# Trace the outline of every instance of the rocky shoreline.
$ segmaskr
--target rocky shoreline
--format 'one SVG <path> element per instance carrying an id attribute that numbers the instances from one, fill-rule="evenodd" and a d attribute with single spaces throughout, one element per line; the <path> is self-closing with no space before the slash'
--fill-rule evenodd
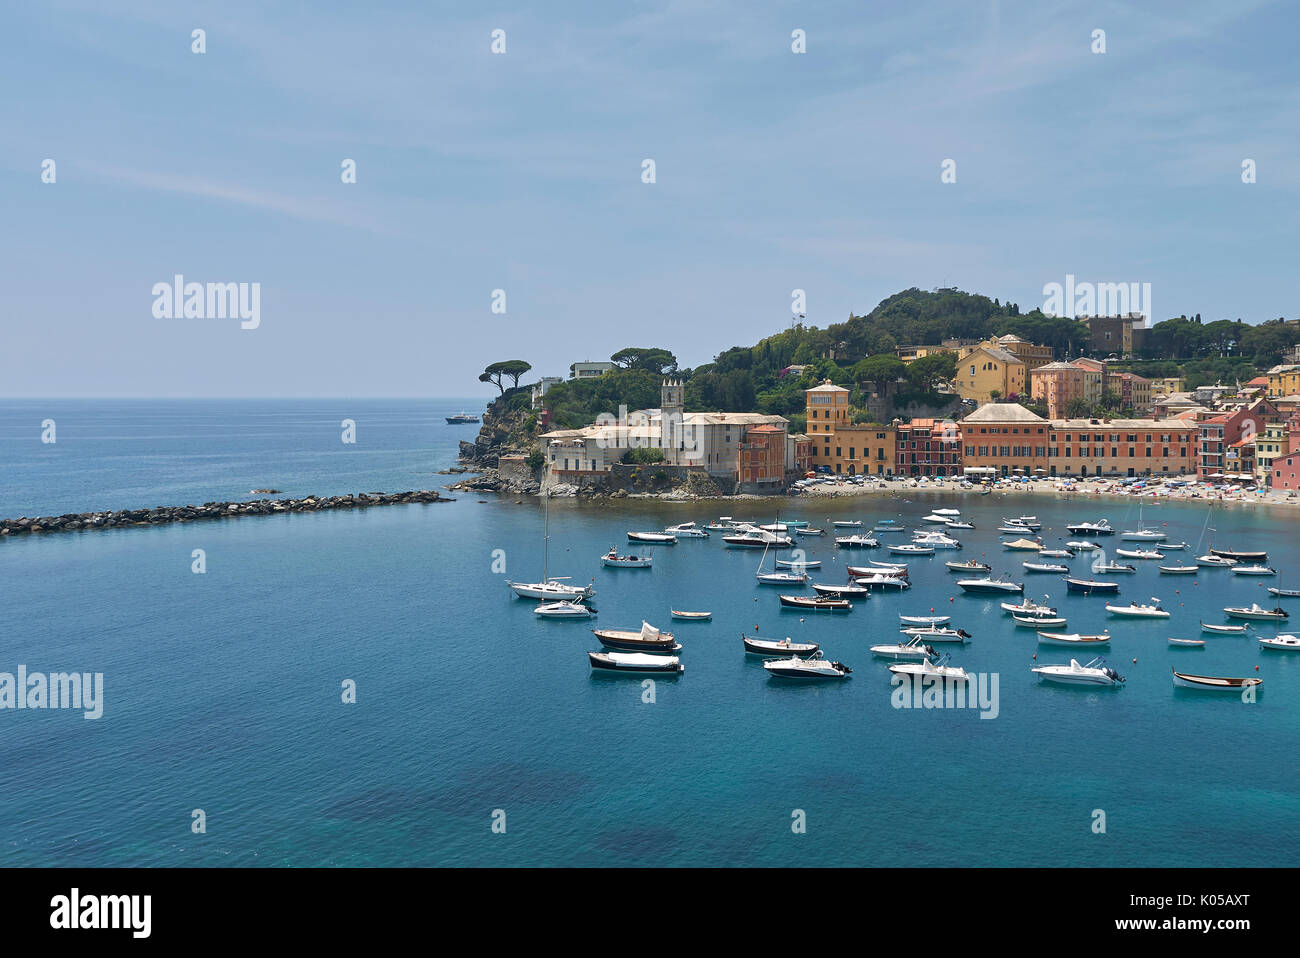
<path id="1" fill-rule="evenodd" d="M 0 537 L 35 533 L 80 531 L 158 525 L 199 520 L 360 508 L 390 505 L 457 501 L 432 490 L 419 490 L 397 493 L 367 493 L 328 497 L 311 496 L 299 499 L 263 499 L 248 501 L 207 502 L 200 506 L 157 507 L 153 509 L 124 510 L 0 520 Z"/>

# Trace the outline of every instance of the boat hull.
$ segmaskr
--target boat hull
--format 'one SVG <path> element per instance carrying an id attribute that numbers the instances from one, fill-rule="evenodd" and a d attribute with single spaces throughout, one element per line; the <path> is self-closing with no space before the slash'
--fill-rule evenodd
<path id="1" fill-rule="evenodd" d="M 588 652 L 590 664 L 594 671 L 624 674 L 679 674 L 685 670 L 676 656 L 630 655 L 622 655 L 594 652 Z"/>

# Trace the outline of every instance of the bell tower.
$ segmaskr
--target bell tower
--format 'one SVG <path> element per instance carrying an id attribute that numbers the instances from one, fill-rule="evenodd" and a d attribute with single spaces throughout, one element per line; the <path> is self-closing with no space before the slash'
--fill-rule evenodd
<path id="1" fill-rule="evenodd" d="M 680 380 L 665 379 L 661 387 L 661 447 L 667 463 L 680 465 L 680 455 L 684 447 L 683 410 L 683 386 Z"/>

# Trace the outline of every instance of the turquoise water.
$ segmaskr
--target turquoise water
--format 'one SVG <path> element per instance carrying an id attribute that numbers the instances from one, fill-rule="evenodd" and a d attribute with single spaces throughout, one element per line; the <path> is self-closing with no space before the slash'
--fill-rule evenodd
<path id="1" fill-rule="evenodd" d="M 778 610 L 776 589 L 754 585 L 759 553 L 725 550 L 717 536 L 657 550 L 653 570 L 602 570 L 597 556 L 632 530 L 724 514 L 917 519 L 940 501 L 938 498 L 680 504 L 551 502 L 550 574 L 596 580 L 597 623 L 540 621 L 502 580 L 541 577 L 543 514 L 538 501 L 468 495 L 454 503 L 16 539 L 0 542 L 0 579 L 7 605 L 0 671 L 103 671 L 106 707 L 99 722 L 70 711 L 0 711 L 0 865 L 1300 865 L 1296 755 L 1300 753 L 1300 656 L 1260 652 L 1253 639 L 1208 637 L 1205 651 L 1170 650 L 1167 636 L 1198 637 L 1198 620 L 1222 621 L 1221 606 L 1268 599 L 1258 581 L 1213 569 L 1191 578 L 1158 576 L 1152 562 L 1121 578 L 1122 599 L 1162 598 L 1171 622 L 1113 622 L 1110 660 L 1129 680 L 1119 691 L 1042 687 L 1030 672 L 1038 646 L 988 599 L 960 595 L 939 556 L 911 561 L 914 589 L 861 602 L 850 615 L 813 617 Z M 282 403 L 0 403 L 0 515 L 234 498 L 267 483 L 291 495 L 438 486 L 467 427 L 446 427 L 441 418 L 469 404 L 458 400 L 361 404 L 336 401 Z M 975 710 L 894 710 L 886 669 L 865 648 L 897 637 L 897 615 L 949 612 L 974 641 L 951 649 L 955 665 L 1000 675 L 998 718 L 982 721 Z M 985 553 L 1069 616 L 1068 631 L 1101 631 L 1104 599 L 1064 595 L 1059 578 L 1018 573 L 1023 556 L 996 548 L 1000 516 L 1036 512 L 1048 542 L 1066 539 L 1065 522 L 1108 516 L 1117 527 L 1137 521 L 1127 502 L 947 496 L 979 528 L 961 532 L 963 559 Z M 656 683 L 656 702 L 644 703 L 639 679 L 590 675 L 584 652 L 596 647 L 588 627 L 635 627 L 643 617 L 678 634 L 686 674 Z M 856 671 L 846 682 L 797 686 L 771 679 L 740 647 L 741 630 L 813 640 Z M 1220 509 L 1215 543 L 1268 549 L 1281 586 L 1300 587 L 1300 554 L 1291 512 Z M 1169 666 L 1213 674 L 1259 674 L 1266 682 L 1256 704 L 1173 690 Z M 1205 518 L 1197 504 L 1148 506 L 1144 519 L 1195 545 Z M 830 538 L 800 543 L 825 564 L 818 581 L 843 580 Z M 712 623 L 669 623 L 669 607 L 713 610 Z M 58 420 L 58 451 L 38 448 L 39 419 Z M 338 451 L 338 420 L 357 419 L 358 445 Z M 191 810 L 204 809 L 208 833 L 191 834 Z M 207 574 L 190 573 L 193 549 L 206 550 Z M 341 704 L 340 684 L 356 681 L 357 704 Z M 792 810 L 806 812 L 807 834 L 791 832 Z M 506 834 L 491 832 L 493 810 L 506 811 Z M 1106 811 L 1106 834 L 1093 834 L 1093 810 Z M 1068 652 L 1042 651 L 1037 662 L 1067 662 Z M 505 575 L 492 571 L 495 549 L 504 550 Z"/>

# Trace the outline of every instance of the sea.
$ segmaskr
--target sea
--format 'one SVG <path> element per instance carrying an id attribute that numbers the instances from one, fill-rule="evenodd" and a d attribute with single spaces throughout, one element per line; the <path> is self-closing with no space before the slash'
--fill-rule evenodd
<path id="1" fill-rule="evenodd" d="M 1171 620 L 1107 620 L 1104 598 L 1066 595 L 1059 575 L 1026 573 L 995 530 L 1003 516 L 1037 515 L 1048 545 L 1067 541 L 1066 522 L 1107 518 L 1118 528 L 1137 527 L 1136 503 L 1071 496 L 951 495 L 900 487 L 885 496 L 672 502 L 651 499 L 595 502 L 459 492 L 451 502 L 0 539 L 0 671 L 102 673 L 102 716 L 89 721 L 76 709 L 0 709 L 0 866 L 1294 866 L 1300 863 L 1300 654 L 1262 651 L 1255 639 L 1280 631 L 1266 624 L 1245 637 L 1200 635 L 1200 621 L 1224 623 L 1224 605 L 1281 603 L 1300 616 L 1300 600 L 1268 597 L 1266 584 L 1300 589 L 1300 514 L 1281 507 L 1147 503 L 1140 520 L 1190 545 L 1169 560 L 1190 560 L 1199 544 L 1268 550 L 1275 580 L 1208 569 L 1193 577 L 1162 577 L 1148 560 L 1121 581 L 1120 601 L 1160 598 Z M 448 486 L 458 444 L 478 429 L 444 422 L 481 399 L 414 400 L 0 400 L 0 518 L 249 498 L 252 488 L 274 488 L 291 497 Z M 756 584 L 762 551 L 726 549 L 718 536 L 655 549 L 651 570 L 603 569 L 598 557 L 633 531 L 718 517 L 807 520 L 828 535 L 798 541 L 817 581 L 844 582 L 844 564 L 889 559 L 883 551 L 836 550 L 830 521 L 895 519 L 913 527 L 934 507 L 955 507 L 977 528 L 956 533 L 963 549 L 910 560 L 912 590 L 873 596 L 842 616 L 781 610 L 775 588 Z M 982 557 L 1068 616 L 1067 632 L 1113 632 L 1107 661 L 1128 679 L 1120 689 L 1051 687 L 1029 670 L 1068 662 L 1071 650 L 1042 647 L 990 598 L 962 594 L 944 561 Z M 947 647 L 952 663 L 997 684 L 996 708 L 902 707 L 886 666 L 867 647 L 899 640 L 899 615 L 948 614 L 972 641 Z M 588 665 L 593 627 L 638 629 L 643 621 L 677 634 L 686 671 L 677 678 L 594 675 Z M 742 648 L 741 634 L 815 641 L 854 672 L 842 681 L 802 683 L 771 678 Z M 506 579 L 538 580 L 546 572 L 596 586 L 594 621 L 544 621 L 506 587 Z M 1263 678 L 1256 700 L 1174 689 L 1170 670 Z M 671 608 L 712 611 L 710 622 L 671 621 Z M 1168 637 L 1206 638 L 1201 649 L 1169 647 Z M 1065 561 L 1086 577 L 1089 555 Z"/>

